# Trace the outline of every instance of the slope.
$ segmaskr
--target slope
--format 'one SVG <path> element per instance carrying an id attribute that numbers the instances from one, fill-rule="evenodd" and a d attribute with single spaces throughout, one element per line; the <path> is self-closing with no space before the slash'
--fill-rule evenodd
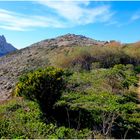
<path id="1" fill-rule="evenodd" d="M 57 38 L 50 39 L 44 40 L 34 44 L 28 47 L 17 51 L 7 55 L 0 58 L 0 101 L 6 100 L 10 96 L 14 86 L 17 81 L 19 76 L 24 73 L 28 71 L 33 70 L 39 67 L 43 67 L 49 65 L 51 65 L 50 59 L 52 58 L 60 52 L 62 53 L 66 51 L 64 50 L 70 50 L 74 47 L 79 46 L 81 47 L 86 46 L 102 46 L 107 42 L 99 41 L 80 35 L 68 34 L 66 35 L 57 37 Z"/>

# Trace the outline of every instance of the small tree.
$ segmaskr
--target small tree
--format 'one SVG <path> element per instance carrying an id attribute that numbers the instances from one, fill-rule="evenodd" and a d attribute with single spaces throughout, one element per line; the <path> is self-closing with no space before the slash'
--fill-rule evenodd
<path id="1" fill-rule="evenodd" d="M 33 72 L 31 72 L 21 77 L 20 77 L 19 81 L 16 86 L 14 93 L 14 95 L 18 96 L 22 96 L 28 99 L 38 102 L 44 110 L 45 109 L 50 110 L 55 102 L 59 99 L 61 95 L 61 91 L 64 89 L 65 85 L 65 79 L 64 81 L 65 72 L 61 69 L 52 67 L 48 67 L 44 69 L 39 69 Z"/>

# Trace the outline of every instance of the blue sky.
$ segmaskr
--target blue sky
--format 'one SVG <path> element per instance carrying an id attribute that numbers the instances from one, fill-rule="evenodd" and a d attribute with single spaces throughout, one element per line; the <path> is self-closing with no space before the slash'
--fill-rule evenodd
<path id="1" fill-rule="evenodd" d="M 80 1 L 60 0 L 62 1 L 56 0 L 38 0 L 34 1 L 0 1 L 0 35 L 5 35 L 7 41 L 13 44 L 17 49 L 23 48 L 36 42 L 44 39 L 51 38 L 69 33 L 79 34 L 83 35 L 99 40 L 115 40 L 120 41 L 124 43 L 131 42 L 135 42 L 140 40 L 140 1 L 94 1 L 86 0 Z"/>

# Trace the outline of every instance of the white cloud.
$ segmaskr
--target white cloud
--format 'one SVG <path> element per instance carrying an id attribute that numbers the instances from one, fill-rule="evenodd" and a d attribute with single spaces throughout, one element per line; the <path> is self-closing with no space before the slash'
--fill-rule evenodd
<path id="1" fill-rule="evenodd" d="M 2 9 L 0 9 L 0 28 L 9 30 L 13 30 L 22 31 L 27 30 L 34 27 L 61 27 L 65 26 L 64 23 L 59 22 L 61 21 L 56 20 L 56 17 L 54 20 L 54 17 L 37 16 L 36 15 L 34 16 L 30 16 L 22 14 L 17 13 L 10 11 Z"/>
<path id="2" fill-rule="evenodd" d="M 140 12 L 135 13 L 131 18 L 131 21 L 134 21 L 140 19 Z"/>
<path id="3" fill-rule="evenodd" d="M 109 6 L 101 6 L 89 8 L 90 1 L 89 0 L 81 1 L 76 1 L 64 0 L 58 1 L 60 0 L 52 1 L 38 0 L 38 4 L 39 3 L 48 7 L 54 10 L 54 11 L 57 15 L 62 17 L 68 21 L 74 24 L 85 24 L 97 22 L 107 22 L 112 17 L 114 13 L 112 12 L 111 11 Z"/>
<path id="4" fill-rule="evenodd" d="M 65 28 L 80 25 L 85 25 L 90 23 L 101 22 L 107 22 L 111 19 L 114 14 L 115 13 L 111 12 L 110 7 L 107 5 L 92 7 L 90 6 L 90 2 L 89 0 L 81 1 L 57 0 L 53 1 L 46 0 L 48 1 L 42 0 L 38 0 L 34 2 L 37 4 L 45 5 L 48 9 L 48 13 L 45 13 L 45 9 L 43 16 L 37 15 L 30 15 L 18 13 L 11 11 L 6 10 L 4 9 L 0 9 L 0 28 L 9 30 L 13 30 L 22 31 L 31 30 L 32 28 L 41 27 Z"/>

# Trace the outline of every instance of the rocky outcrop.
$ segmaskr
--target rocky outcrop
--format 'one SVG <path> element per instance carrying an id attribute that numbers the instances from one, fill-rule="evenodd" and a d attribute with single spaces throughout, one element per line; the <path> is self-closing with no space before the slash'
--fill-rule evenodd
<path id="1" fill-rule="evenodd" d="M 70 47 L 79 46 L 83 47 L 81 46 L 102 46 L 107 42 L 95 40 L 84 36 L 83 35 L 67 34 L 66 35 L 60 36 L 56 38 L 51 39 L 47 39 L 34 44 L 31 46 L 38 46 L 42 47 L 40 46 L 53 47 L 60 47 L 65 46 Z"/>
<path id="2" fill-rule="evenodd" d="M 7 54 L 16 50 L 16 48 L 9 43 L 7 43 L 6 39 L 3 34 L 1 37 L 0 35 L 0 56 L 2 56 Z"/>

